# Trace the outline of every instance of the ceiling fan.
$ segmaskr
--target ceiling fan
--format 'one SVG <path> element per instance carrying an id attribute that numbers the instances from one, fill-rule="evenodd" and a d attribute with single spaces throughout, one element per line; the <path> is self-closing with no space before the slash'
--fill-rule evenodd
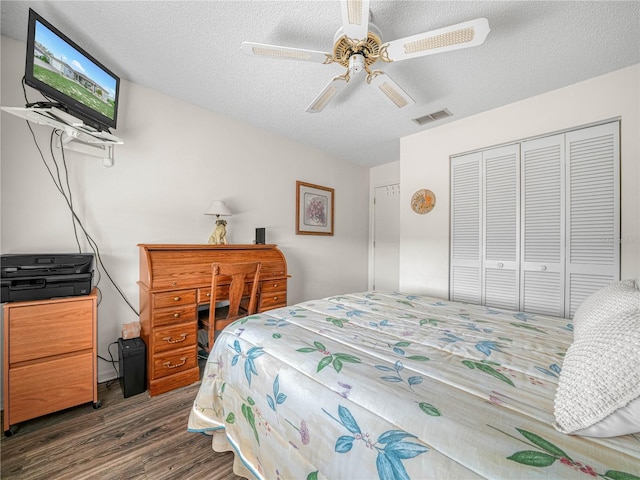
<path id="1" fill-rule="evenodd" d="M 367 83 L 383 94 L 391 102 L 399 108 L 403 108 L 416 102 L 382 70 L 373 70 L 372 67 L 377 61 L 392 62 L 479 45 L 483 43 L 490 30 L 487 18 L 481 18 L 383 43 L 381 32 L 369 19 L 369 0 L 341 0 L 342 25 L 335 34 L 333 53 L 248 42 L 242 42 L 241 49 L 249 55 L 314 62 L 323 64 L 338 63 L 347 69 L 344 74 L 334 77 L 308 107 L 306 111 L 310 113 L 317 113 L 322 111 L 338 93 L 346 87 L 350 80 L 365 70 Z"/>

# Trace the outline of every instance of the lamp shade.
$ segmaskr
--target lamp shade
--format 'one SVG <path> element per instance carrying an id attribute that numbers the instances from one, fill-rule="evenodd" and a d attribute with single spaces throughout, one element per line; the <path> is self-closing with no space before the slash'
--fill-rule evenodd
<path id="1" fill-rule="evenodd" d="M 227 216 L 231 216 L 232 214 L 231 212 L 224 202 L 225 201 L 215 200 L 210 205 L 204 214 L 206 215 Z"/>

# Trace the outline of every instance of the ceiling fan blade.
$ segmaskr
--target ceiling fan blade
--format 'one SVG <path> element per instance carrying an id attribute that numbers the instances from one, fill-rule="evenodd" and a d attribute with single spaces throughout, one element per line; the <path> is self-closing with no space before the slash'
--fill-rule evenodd
<path id="1" fill-rule="evenodd" d="M 485 17 L 466 22 L 395 40 L 388 42 L 386 49 L 389 59 L 393 61 L 397 61 L 464 48 L 475 46 L 482 44 L 490 31 L 488 21 Z"/>
<path id="2" fill-rule="evenodd" d="M 343 33 L 349 38 L 357 40 L 363 40 L 367 38 L 368 33 L 369 11 L 369 0 L 341 0 L 341 4 Z"/>
<path id="3" fill-rule="evenodd" d="M 343 76 L 339 76 L 332 79 L 325 87 L 322 91 L 313 101 L 305 111 L 309 113 L 320 113 L 336 95 L 347 86 L 348 82 Z"/>
<path id="4" fill-rule="evenodd" d="M 241 47 L 242 51 L 249 55 L 256 56 L 304 61 L 319 63 L 324 63 L 331 58 L 331 54 L 319 51 L 271 45 L 248 42 L 242 42 Z"/>
<path id="5" fill-rule="evenodd" d="M 371 78 L 370 85 L 383 94 L 386 99 L 399 108 L 403 108 L 415 103 L 415 101 L 394 81 L 386 74 L 381 71 Z"/>

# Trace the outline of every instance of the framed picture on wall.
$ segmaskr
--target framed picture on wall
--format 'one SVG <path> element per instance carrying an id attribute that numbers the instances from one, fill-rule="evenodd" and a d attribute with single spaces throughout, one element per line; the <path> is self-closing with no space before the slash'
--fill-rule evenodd
<path id="1" fill-rule="evenodd" d="M 296 234 L 303 235 L 334 235 L 334 189 L 297 181 L 296 184 Z"/>

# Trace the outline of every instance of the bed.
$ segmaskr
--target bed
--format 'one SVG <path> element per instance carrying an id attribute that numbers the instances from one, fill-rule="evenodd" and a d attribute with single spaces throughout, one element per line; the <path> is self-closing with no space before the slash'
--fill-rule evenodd
<path id="1" fill-rule="evenodd" d="M 372 291 L 310 301 L 246 317 L 227 327 L 219 336 L 207 360 L 201 385 L 189 417 L 189 431 L 211 434 L 214 451 L 235 451 L 234 471 L 243 477 L 265 479 L 367 479 L 580 478 L 597 477 L 615 480 L 640 478 L 640 433 L 604 438 L 569 435 L 558 430 L 554 413 L 554 398 L 566 351 L 573 340 L 573 323 L 565 319 L 454 302 L 421 295 Z M 638 343 L 631 351 L 640 351 Z"/>

